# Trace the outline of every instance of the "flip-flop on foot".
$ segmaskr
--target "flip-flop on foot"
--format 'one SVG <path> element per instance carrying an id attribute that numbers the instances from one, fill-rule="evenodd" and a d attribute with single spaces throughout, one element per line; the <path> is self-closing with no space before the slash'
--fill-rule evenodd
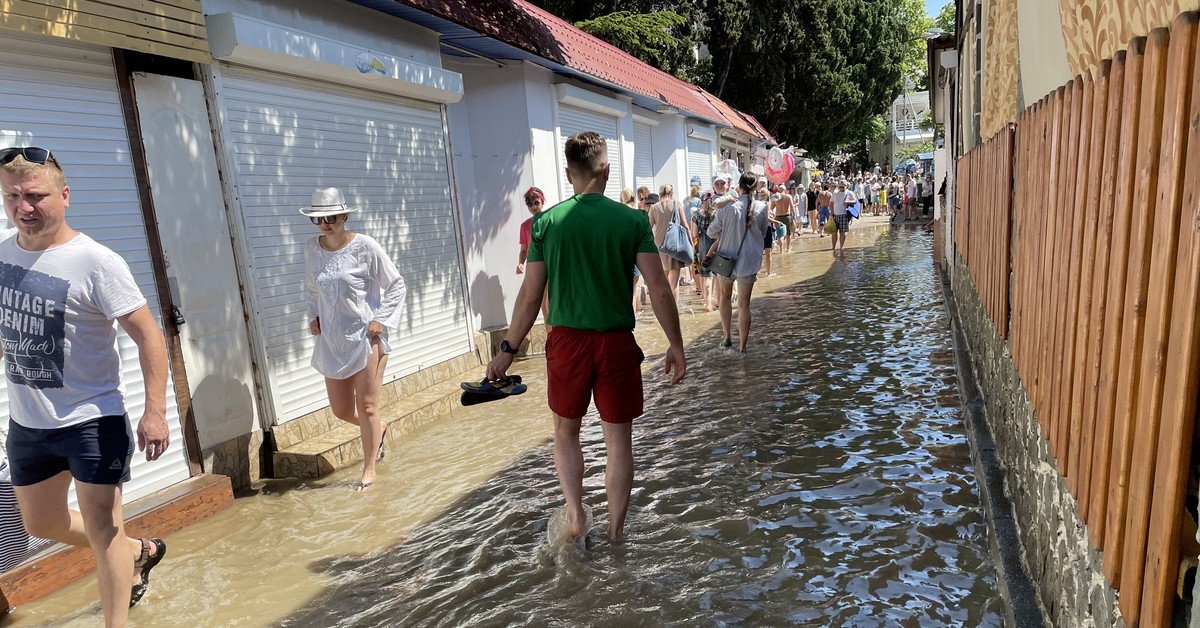
<path id="1" fill-rule="evenodd" d="M 460 401 L 462 405 L 467 406 L 488 402 L 514 395 L 522 394 L 527 391 L 527 386 L 523 384 L 519 375 L 510 375 L 506 380 L 492 381 L 485 378 L 478 383 L 470 382 L 463 382 L 459 384 L 463 391 Z"/>
<path id="2" fill-rule="evenodd" d="M 356 482 L 352 485 L 354 492 L 362 492 L 368 490 L 371 486 L 373 482 Z"/>
<path id="3" fill-rule="evenodd" d="M 148 590 L 151 570 L 161 562 L 166 552 L 166 543 L 161 539 L 155 538 L 153 539 L 141 539 L 142 548 L 141 553 L 134 563 L 135 578 L 140 577 L 140 581 L 133 584 L 131 592 L 130 607 L 136 605 L 144 596 Z M 155 554 L 150 555 L 149 551 L 152 544 L 155 549 Z"/>

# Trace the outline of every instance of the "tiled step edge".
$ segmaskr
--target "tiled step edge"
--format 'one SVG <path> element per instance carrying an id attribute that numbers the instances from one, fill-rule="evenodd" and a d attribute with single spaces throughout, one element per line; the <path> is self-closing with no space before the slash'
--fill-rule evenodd
<path id="1" fill-rule="evenodd" d="M 359 427 L 342 422 L 332 429 L 286 448 L 272 453 L 272 460 L 275 477 L 320 478 L 336 470 L 359 464 L 364 459 Z M 441 416 L 449 414 L 458 402 L 460 393 L 459 382 L 475 379 L 480 372 L 476 366 L 412 394 L 382 409 L 382 419 L 388 426 L 385 439 L 389 445 L 396 442 Z"/>

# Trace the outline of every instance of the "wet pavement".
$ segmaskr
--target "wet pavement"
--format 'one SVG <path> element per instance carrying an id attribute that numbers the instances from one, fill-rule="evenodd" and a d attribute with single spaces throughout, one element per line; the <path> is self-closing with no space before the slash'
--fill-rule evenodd
<path id="1" fill-rule="evenodd" d="M 891 228 L 881 221 L 856 222 L 846 252 L 830 255 L 827 238 L 806 237 L 774 261 L 778 274 L 756 286 L 748 354 L 720 347 L 719 320 L 688 295 L 683 320 L 690 372 L 684 383 L 667 387 L 655 361 L 666 345 L 648 309 L 639 319 L 638 335 L 647 360 L 647 414 L 634 425 L 638 468 L 624 546 L 604 543 L 603 445 L 596 417 L 585 418 L 585 494 L 597 522 L 586 550 L 560 538 L 555 520 L 562 514 L 548 441 L 551 424 L 544 402 L 544 362 L 537 358 L 517 363 L 532 392 L 522 397 L 460 410 L 393 448 L 372 495 L 350 492 L 354 469 L 317 481 L 272 481 L 225 512 L 169 537 L 170 553 L 130 623 L 142 626 L 918 626 L 1001 626 L 1003 611 L 961 413 L 948 322 L 931 256 L 932 238 L 911 227 Z M 9 625 L 94 625 L 98 618 L 94 580 L 89 580 L 16 612 Z"/>

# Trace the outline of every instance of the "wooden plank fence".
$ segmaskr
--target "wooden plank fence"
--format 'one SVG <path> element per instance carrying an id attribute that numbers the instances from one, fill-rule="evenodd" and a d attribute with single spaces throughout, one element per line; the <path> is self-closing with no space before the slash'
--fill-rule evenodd
<path id="1" fill-rule="evenodd" d="M 1006 129 L 958 161 L 958 183 L 955 237 L 959 253 L 966 261 L 978 293 L 988 315 L 1002 338 L 1008 337 L 1009 279 L 1009 231 L 1011 224 L 1009 210 L 1012 200 L 1012 175 L 1015 126 L 1009 125 Z"/>
<path id="2" fill-rule="evenodd" d="M 1200 381 L 1200 69 L 1197 13 L 1183 13 L 1169 26 L 1138 39 L 1087 76 L 1080 76 L 1022 112 L 1017 122 L 959 159 L 954 239 L 981 301 L 1000 338 L 1005 338 L 1057 467 L 1075 498 L 1092 547 L 1103 552 L 1103 574 L 1119 592 L 1120 610 L 1127 625 L 1161 626 L 1170 623 L 1180 566 L 1180 545 Z"/>

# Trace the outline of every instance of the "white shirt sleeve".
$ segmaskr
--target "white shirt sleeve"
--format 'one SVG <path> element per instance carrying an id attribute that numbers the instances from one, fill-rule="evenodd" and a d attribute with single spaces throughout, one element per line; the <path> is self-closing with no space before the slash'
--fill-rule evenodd
<path id="1" fill-rule="evenodd" d="M 305 267 L 304 279 L 308 318 L 309 323 L 319 318 L 318 301 L 318 290 L 316 282 L 315 275 L 317 268 L 317 264 L 314 258 L 316 251 L 313 249 L 314 241 L 310 241 L 305 247 L 305 255 L 304 253 Z"/>
<path id="2" fill-rule="evenodd" d="M 371 239 L 371 247 L 372 257 L 370 263 L 369 273 L 374 283 L 373 290 L 378 291 L 379 305 L 375 311 L 372 320 L 379 322 L 386 327 L 393 328 L 398 328 L 404 309 L 407 291 L 405 282 L 390 258 L 377 242 Z"/>
<path id="3" fill-rule="evenodd" d="M 125 260 L 114 252 L 110 251 L 103 259 L 92 274 L 90 292 L 99 310 L 111 321 L 131 313 L 147 304 Z"/>

